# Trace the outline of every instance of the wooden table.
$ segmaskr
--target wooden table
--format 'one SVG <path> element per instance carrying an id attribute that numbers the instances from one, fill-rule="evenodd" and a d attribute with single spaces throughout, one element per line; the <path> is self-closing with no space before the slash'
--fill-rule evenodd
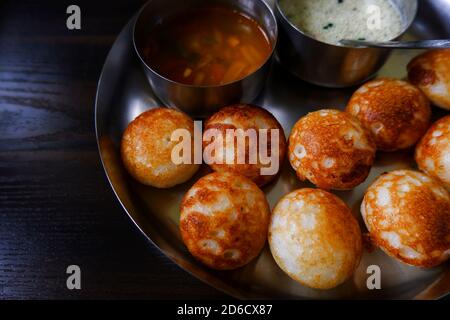
<path id="1" fill-rule="evenodd" d="M 0 5 L 0 299 L 99 298 L 222 298 L 226 296 L 195 279 L 171 262 L 141 236 L 125 214 L 115 198 L 101 167 L 94 133 L 94 101 L 97 83 L 105 57 L 120 30 L 144 2 L 135 0 L 107 1 L 103 0 L 89 1 L 17 1 L 1 0 Z M 70 32 L 66 27 L 66 8 L 71 4 L 79 4 L 82 14 L 82 30 Z M 73 264 L 80 265 L 82 273 L 82 290 L 69 291 L 66 287 L 66 267 Z"/>

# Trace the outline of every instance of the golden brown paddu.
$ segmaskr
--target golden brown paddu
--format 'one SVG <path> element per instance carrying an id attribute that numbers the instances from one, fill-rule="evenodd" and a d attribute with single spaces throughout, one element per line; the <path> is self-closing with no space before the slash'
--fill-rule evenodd
<path id="1" fill-rule="evenodd" d="M 271 182 L 276 176 L 283 163 L 286 153 L 286 139 L 283 128 L 274 116 L 265 109 L 253 105 L 242 104 L 225 107 L 213 115 L 206 121 L 204 132 L 204 148 L 207 148 L 213 142 L 205 138 L 209 130 L 216 130 L 224 141 L 217 155 L 215 155 L 216 159 L 220 159 L 222 163 L 215 162 L 209 165 L 213 170 L 219 172 L 231 172 L 243 175 L 253 181 L 259 186 L 263 186 Z M 267 130 L 267 142 L 265 146 L 269 156 L 277 160 L 278 166 L 273 174 L 272 172 L 266 173 L 261 170 L 269 167 L 273 164 L 263 164 L 260 157 L 262 149 L 258 147 L 261 142 L 259 133 L 266 134 L 260 130 Z M 239 161 L 238 138 L 232 135 L 227 135 L 227 130 L 233 130 L 236 134 L 238 130 L 251 136 L 251 132 L 255 133 L 253 140 L 255 143 L 256 148 L 250 148 L 250 140 L 247 138 L 239 138 L 242 144 L 245 144 L 245 149 L 242 149 L 241 159 L 245 161 Z M 277 132 L 278 141 L 272 141 L 272 132 Z M 227 157 L 233 161 L 227 163 Z M 273 148 L 276 154 L 271 154 Z M 251 159 L 255 157 L 256 162 Z M 265 151 L 262 155 L 266 156 Z"/>
<path id="2" fill-rule="evenodd" d="M 241 175 L 225 172 L 210 174 L 202 178 L 187 192 L 181 204 L 180 231 L 184 242 L 191 254 L 197 259 L 211 268 L 221 270 L 235 269 L 245 265 L 258 256 L 266 241 L 270 214 L 270 209 L 263 192 L 250 180 Z"/>
<path id="3" fill-rule="evenodd" d="M 352 97 L 347 107 L 347 111 L 358 118 L 364 126 L 372 132 L 378 149 L 384 151 L 394 151 L 411 147 L 415 145 L 420 138 L 424 135 L 430 124 L 431 112 L 430 104 L 427 98 L 420 89 L 404 81 L 386 78 L 369 81 L 356 91 Z"/>
<path id="4" fill-rule="evenodd" d="M 408 66 L 408 73 L 409 81 L 420 88 L 436 106 L 450 111 L 450 49 L 443 49 L 441 50 L 430 50 L 418 56 L 411 61 Z"/>
<path id="5" fill-rule="evenodd" d="M 450 190 L 450 114 L 436 122 L 429 130 L 418 145 L 416 149 L 416 161 L 420 169 L 429 175 L 441 181 L 448 190 Z"/>
<path id="6" fill-rule="evenodd" d="M 347 205 L 335 195 L 319 189 L 302 189 L 293 192 L 282 198 L 274 209 L 269 230 L 269 240 L 271 251 L 279 267 L 295 280 L 302 284 L 312 288 L 323 289 L 331 289 L 341 284 L 351 277 L 360 262 L 362 251 L 362 235 L 358 224 Z"/>
<path id="7" fill-rule="evenodd" d="M 129 124 L 123 135 L 121 145 L 121 153 L 123 162 L 128 172 L 137 180 L 143 184 L 159 188 L 169 188 L 187 181 L 198 171 L 199 165 L 194 164 L 193 150 L 194 124 L 193 120 L 185 114 L 176 110 L 165 108 L 157 108 L 145 112 L 139 116 Z M 192 164 L 175 164 L 172 158 L 172 150 L 180 142 L 172 141 L 172 134 L 178 129 L 188 130 L 191 136 L 192 140 L 191 154 Z"/>
<path id="8" fill-rule="evenodd" d="M 296 123 L 290 135 L 288 152 L 290 163 L 301 180 L 308 180 L 320 188 L 343 190 L 352 189 L 362 183 L 367 178 L 374 161 L 376 150 L 375 144 L 370 133 L 355 117 L 342 111 L 329 109 L 313 112 L 302 118 Z"/>
<path id="9" fill-rule="evenodd" d="M 450 195 L 441 184 L 423 173 L 409 170 L 398 170 L 381 176 L 368 190 L 361 206 L 362 215 L 370 234 L 370 239 L 390 256 L 394 257 L 407 264 L 420 267 L 434 267 L 448 259 L 450 255 Z"/>

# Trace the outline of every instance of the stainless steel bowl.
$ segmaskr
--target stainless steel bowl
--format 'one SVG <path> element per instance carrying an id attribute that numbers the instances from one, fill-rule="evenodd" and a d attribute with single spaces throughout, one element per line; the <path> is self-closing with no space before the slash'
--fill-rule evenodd
<path id="1" fill-rule="evenodd" d="M 274 50 L 277 42 L 278 30 L 275 16 L 271 8 L 262 0 L 150 0 L 143 7 L 140 11 L 134 26 L 133 37 L 134 47 L 139 57 L 147 77 L 156 95 L 166 106 L 178 108 L 193 116 L 203 117 L 209 115 L 224 106 L 236 103 L 248 103 L 254 100 L 262 90 L 267 78 Z M 160 74 L 149 66 L 144 59 L 143 51 L 149 31 L 167 17 L 198 6 L 216 4 L 233 8 L 253 18 L 261 25 L 269 39 L 273 48 L 272 53 L 258 70 L 242 79 L 228 84 L 215 86 L 200 86 L 188 85 L 173 81 Z"/>
<path id="2" fill-rule="evenodd" d="M 277 56 L 281 63 L 290 71 L 303 80 L 314 84 L 326 87 L 337 88 L 349 87 L 362 83 L 376 74 L 385 63 L 391 52 L 389 49 L 367 48 L 355 48 L 344 46 L 332 45 L 313 38 L 291 23 L 287 18 L 281 9 L 278 0 L 276 3 L 275 10 L 279 25 L 279 41 L 277 51 Z M 399 40 L 409 28 L 413 22 L 417 14 L 418 0 L 392 0 L 402 14 L 404 26 L 402 33 L 396 38 L 391 40 Z"/>

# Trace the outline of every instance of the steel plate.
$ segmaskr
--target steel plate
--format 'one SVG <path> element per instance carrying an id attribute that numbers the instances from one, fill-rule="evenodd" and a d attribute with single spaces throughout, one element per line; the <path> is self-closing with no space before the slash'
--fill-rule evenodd
<path id="1" fill-rule="evenodd" d="M 128 123 L 145 110 L 162 105 L 153 94 L 132 46 L 132 20 L 119 35 L 106 60 L 98 86 L 95 119 L 99 149 L 104 168 L 114 192 L 125 210 L 140 231 L 156 246 L 182 268 L 209 284 L 237 298 L 292 299 L 435 299 L 450 293 L 450 263 L 431 270 L 419 269 L 405 265 L 389 257 L 380 250 L 365 252 L 362 261 L 353 278 L 338 288 L 328 291 L 321 291 L 309 289 L 294 282 L 277 267 L 267 246 L 259 257 L 249 265 L 236 271 L 219 272 L 210 270 L 197 262 L 192 258 L 183 244 L 178 231 L 179 205 L 184 194 L 196 180 L 210 170 L 205 167 L 189 182 L 181 186 L 167 190 L 159 190 L 141 185 L 128 176 L 121 163 L 119 149 L 121 136 Z M 269 109 L 282 124 L 288 134 L 294 123 L 302 116 L 309 112 L 327 107 L 343 108 L 355 88 L 342 90 L 326 89 L 307 84 L 297 79 L 275 62 L 265 90 L 255 103 Z M 450 38 L 450 0 L 421 0 L 418 18 L 405 39 Z M 387 154 L 379 153 L 374 167 L 368 180 L 353 191 L 335 193 L 347 202 L 365 230 L 359 210 L 364 191 L 382 172 L 400 168 L 415 168 L 412 151 Z M 299 182 L 287 162 L 278 181 L 264 190 L 272 207 L 282 196 L 295 189 L 312 185 Z M 421 51 L 395 51 L 379 75 L 401 78 L 406 77 L 406 64 Z M 382 271 L 382 290 L 369 291 L 366 285 L 367 267 L 374 264 L 380 266 Z M 446 113 L 433 109 L 436 118 Z"/>

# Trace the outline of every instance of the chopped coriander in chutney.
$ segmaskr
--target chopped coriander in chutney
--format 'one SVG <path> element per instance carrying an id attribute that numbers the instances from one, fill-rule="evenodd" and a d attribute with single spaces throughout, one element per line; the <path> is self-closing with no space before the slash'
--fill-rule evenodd
<path id="1" fill-rule="evenodd" d="M 331 44 L 338 44 L 341 39 L 363 39 L 369 41 L 386 41 L 394 39 L 403 31 L 404 23 L 399 9 L 389 0 L 280 0 L 280 8 L 289 20 L 302 31 L 317 40 Z"/>

